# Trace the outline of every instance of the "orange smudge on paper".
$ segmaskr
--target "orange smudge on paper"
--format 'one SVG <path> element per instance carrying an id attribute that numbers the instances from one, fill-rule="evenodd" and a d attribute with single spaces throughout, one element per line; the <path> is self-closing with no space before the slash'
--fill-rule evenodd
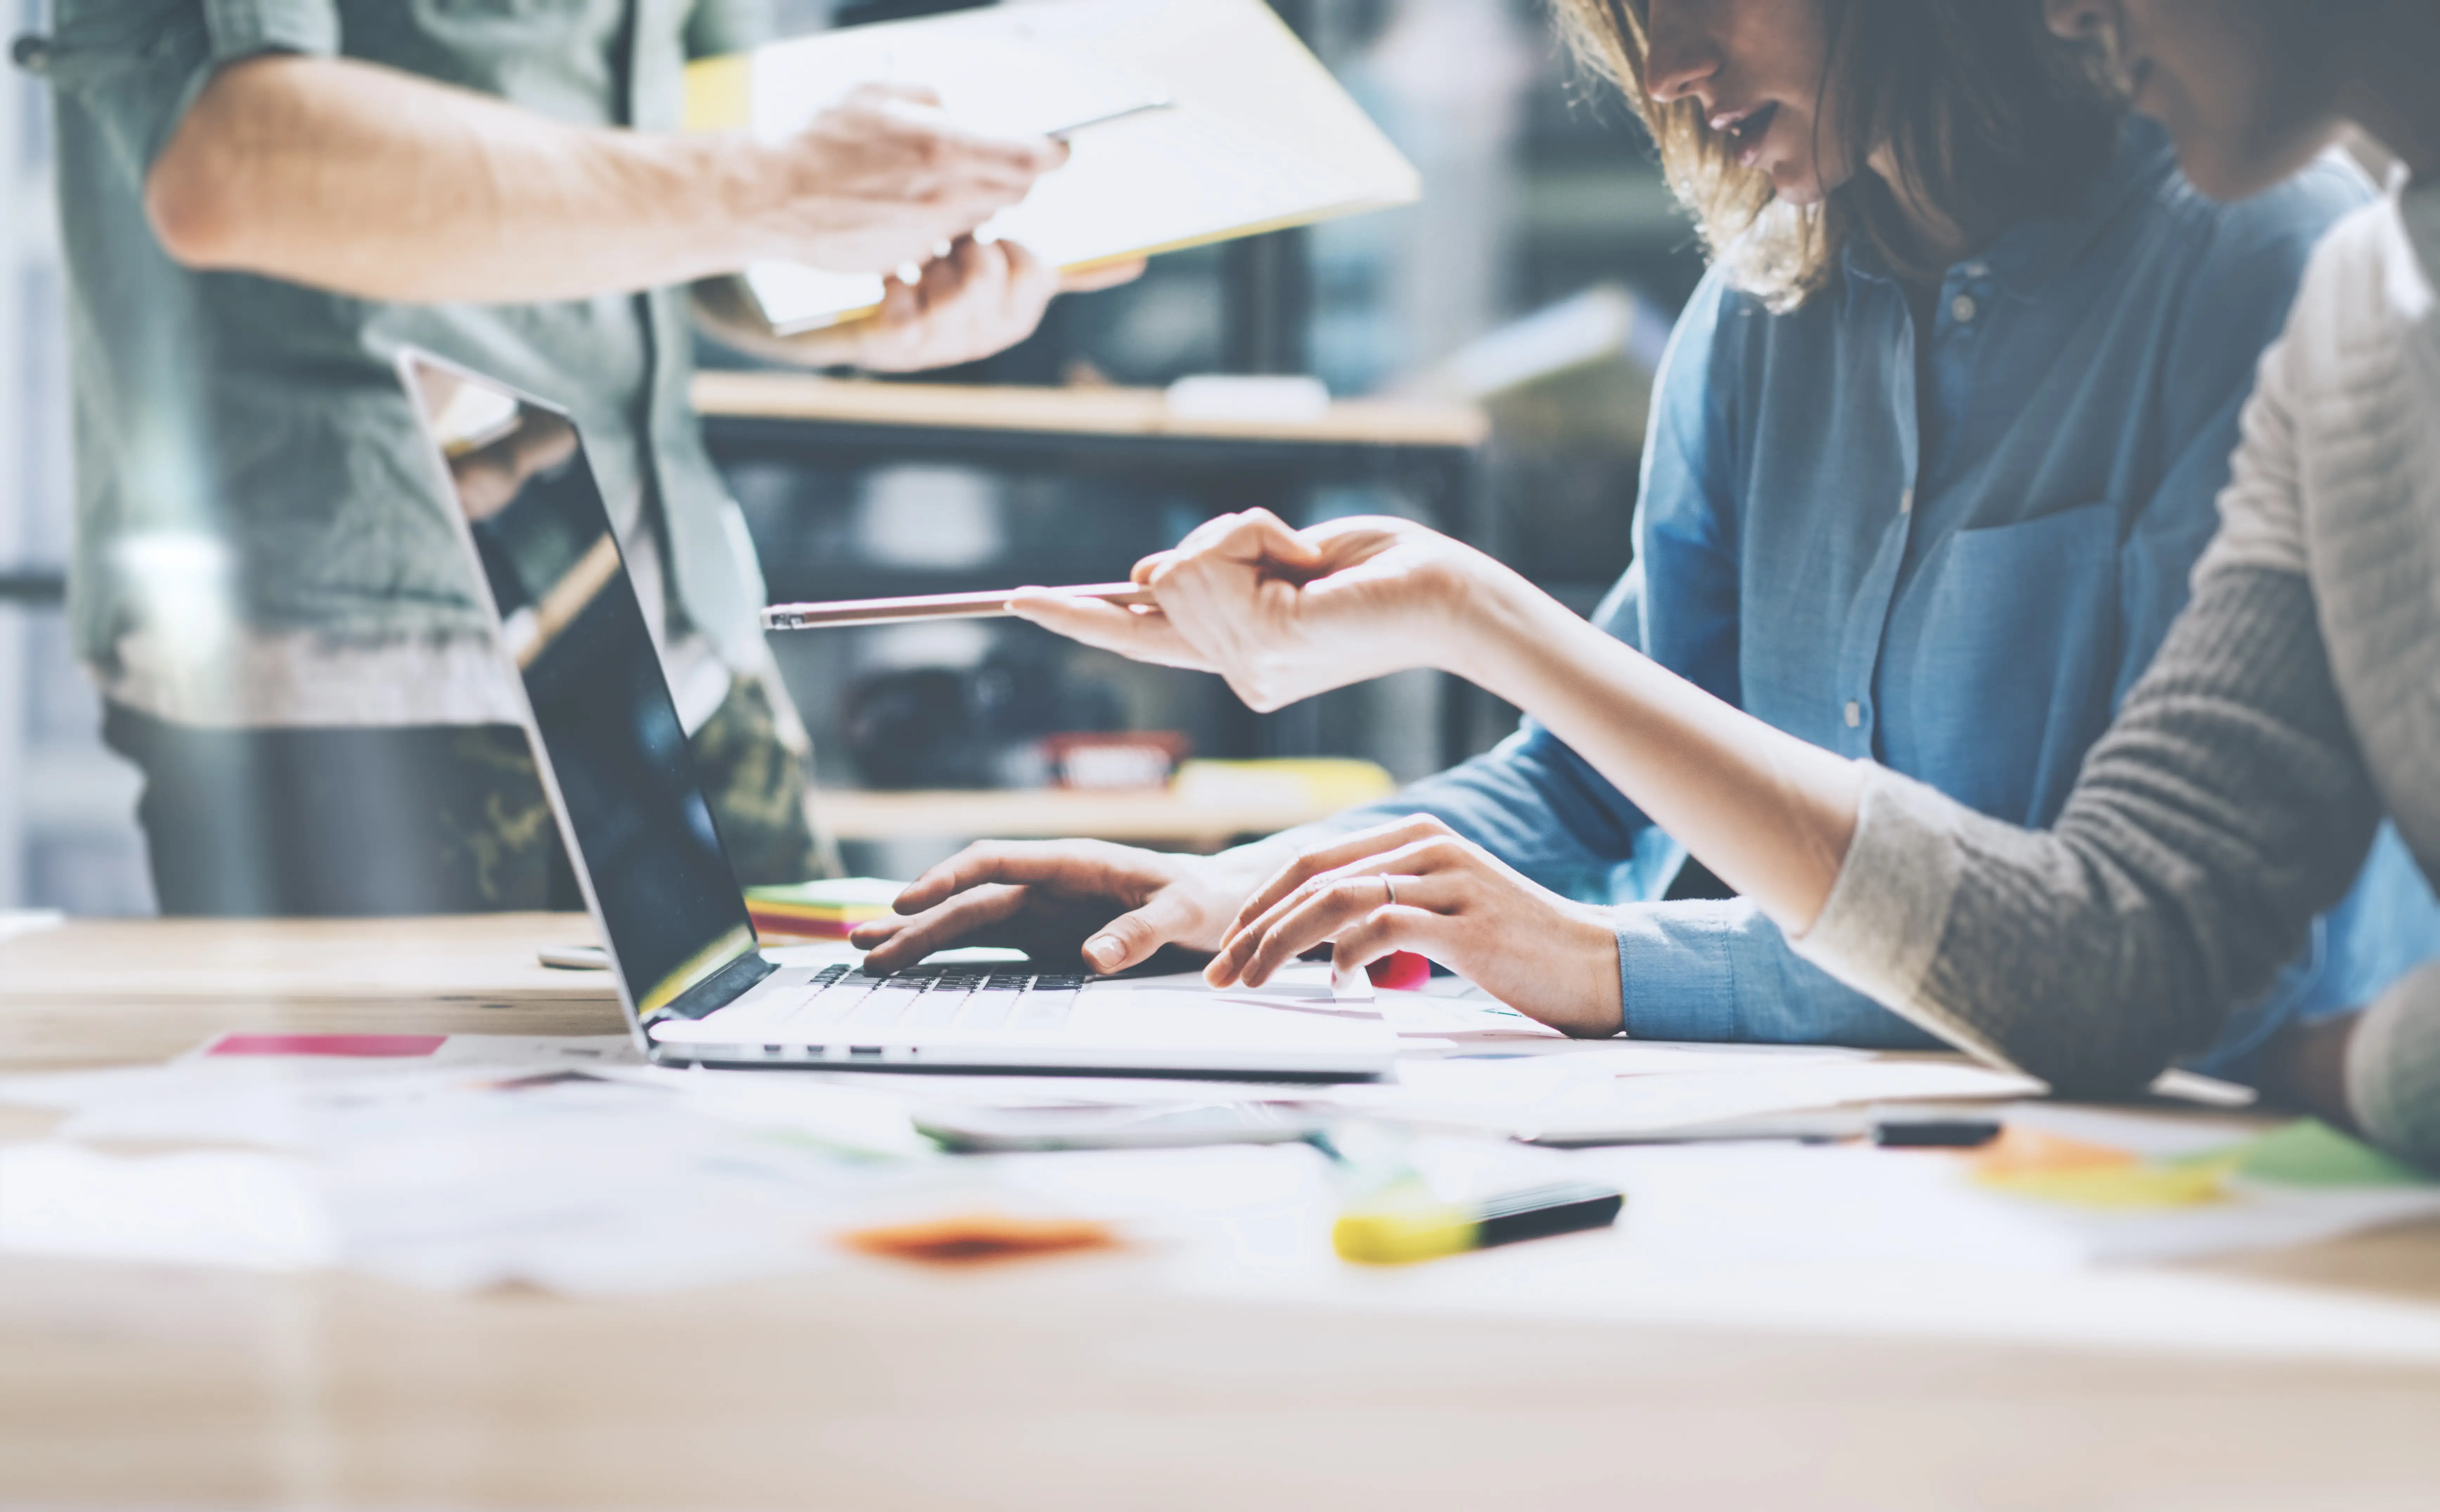
<path id="1" fill-rule="evenodd" d="M 2131 1168 L 2139 1163 L 2138 1157 L 2126 1149 L 2081 1141 L 2012 1123 L 2004 1125 L 2000 1136 L 1970 1160 L 1971 1170 L 1978 1179 L 2002 1179 Z"/>
<path id="2" fill-rule="evenodd" d="M 1089 1220 L 1025 1217 L 981 1211 L 917 1223 L 863 1229 L 839 1235 L 843 1246 L 866 1254 L 936 1265 L 960 1266 L 1034 1255 L 1118 1248 L 1119 1239 L 1106 1225 Z"/>

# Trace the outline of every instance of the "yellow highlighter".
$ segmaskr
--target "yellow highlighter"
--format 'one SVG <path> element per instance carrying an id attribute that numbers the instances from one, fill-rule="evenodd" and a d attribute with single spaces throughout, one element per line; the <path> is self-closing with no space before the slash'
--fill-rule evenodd
<path id="1" fill-rule="evenodd" d="M 1339 1217 L 1333 1230 L 1334 1248 L 1343 1259 L 1367 1264 L 1390 1265 L 1415 1262 L 1523 1240 L 1605 1227 L 1613 1223 L 1624 1206 L 1623 1193 L 1591 1183 L 1562 1183 L 1533 1188 L 1468 1203 L 1450 1203 L 1433 1197 L 1419 1181 L 1402 1182 Z"/>

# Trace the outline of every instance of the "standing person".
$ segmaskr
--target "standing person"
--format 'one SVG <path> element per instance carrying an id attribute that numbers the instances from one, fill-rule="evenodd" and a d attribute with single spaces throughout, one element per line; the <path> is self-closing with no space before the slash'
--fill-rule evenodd
<path id="1" fill-rule="evenodd" d="M 2194 183 L 2224 199 L 2263 192 L 2302 169 L 2352 121 L 2398 154 L 2407 169 L 2389 197 L 2347 218 L 2322 246 L 2249 406 L 2217 534 L 2196 569 L 2194 595 L 2048 830 L 2018 829 L 1876 763 L 1823 749 L 1751 717 L 1593 629 L 1486 557 L 1399 521 L 1296 531 L 1244 516 L 1142 567 L 1161 607 L 1142 616 L 1047 596 L 1030 602 L 1036 618 L 1134 654 L 1220 670 L 1260 708 L 1393 668 L 1431 664 L 1460 672 L 1534 712 L 1779 921 L 1803 954 L 1951 1042 L 2088 1096 L 2134 1092 L 2172 1055 L 2207 1042 L 2346 887 L 2386 816 L 2428 875 L 2440 877 L 2440 13 L 2423 0 L 2048 0 L 2054 27 L 2108 38 L 2126 64 L 2137 106 L 2167 123 Z M 1404 945 L 1530 987 L 1530 958 L 1557 933 L 1498 863 L 1451 837 L 1374 833 L 1302 857 L 1251 898 L 1209 970 L 1214 981 L 1259 980 L 1305 945 L 1332 939 L 1344 965 Z M 2283 1030 L 2265 1065 L 2274 1090 L 2440 1168 L 2440 962 L 2422 965 L 2346 1012 Z"/>
<path id="2" fill-rule="evenodd" d="M 732 855 L 747 881 L 800 878 L 817 870 L 801 733 L 756 626 L 762 585 L 741 518 L 704 453 L 689 401 L 691 332 L 685 286 L 770 257 L 849 270 L 924 265 L 914 282 L 892 280 L 882 318 L 783 349 L 805 363 L 906 369 L 970 360 L 1030 333 L 1060 280 L 1019 246 L 980 246 L 965 235 L 1065 158 L 1055 142 L 986 138 L 958 129 L 920 92 L 866 89 L 782 142 L 678 133 L 686 60 L 751 45 L 760 29 L 751 0 L 60 0 L 54 32 L 30 49 L 54 88 L 79 454 L 73 631 L 106 699 L 105 739 L 143 771 L 142 819 L 161 908 L 172 913 L 382 913 L 544 907 L 565 864 L 521 729 L 389 358 L 404 342 L 425 347 L 568 406 L 584 429 Z"/>
<path id="3" fill-rule="evenodd" d="M 1714 265 L 1679 321 L 1657 385 L 1636 527 L 1637 562 L 1593 618 L 1599 629 L 1768 725 L 1854 757 L 1875 757 L 1985 814 L 2024 825 L 2054 819 L 2084 758 L 2183 601 L 2261 351 L 2276 333 L 2313 242 L 2370 191 L 2352 169 L 2327 162 L 2252 204 L 2218 207 L 2192 191 L 2156 124 L 2125 119 L 2123 89 L 2100 50 L 2051 37 L 2036 0 L 1584 0 L 1562 10 L 1651 126 L 1665 172 L 1702 227 Z M 924 876 L 901 902 L 914 918 L 860 933 L 885 966 L 963 938 L 1020 940 L 1120 969 L 1169 940 L 1210 950 L 1248 895 L 1298 852 L 1408 816 L 1428 816 L 1534 886 L 1534 990 L 1497 975 L 1483 984 L 1573 1029 L 1655 1037 L 1929 1045 L 1931 1035 L 1801 957 L 1757 900 L 1663 901 L 1681 840 L 1541 721 L 1489 755 L 1338 819 L 1210 860 L 1089 845 L 979 847 Z M 2394 839 L 2286 977 L 2214 1042 L 2183 1047 L 2231 1075 L 2282 1022 L 2355 1001 L 2413 963 L 2440 913 Z"/>

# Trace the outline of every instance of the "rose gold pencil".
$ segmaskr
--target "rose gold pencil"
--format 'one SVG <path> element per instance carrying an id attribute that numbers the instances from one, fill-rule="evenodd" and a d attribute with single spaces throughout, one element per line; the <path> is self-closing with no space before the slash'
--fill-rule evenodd
<path id="1" fill-rule="evenodd" d="M 1007 603 L 1016 589 L 887 598 L 772 604 L 762 611 L 765 629 L 785 630 L 878 624 L 919 620 L 1001 617 L 1008 615 Z M 1150 592 L 1130 582 L 1060 587 L 1049 590 L 1126 605 L 1148 605 L 1155 602 Z"/>

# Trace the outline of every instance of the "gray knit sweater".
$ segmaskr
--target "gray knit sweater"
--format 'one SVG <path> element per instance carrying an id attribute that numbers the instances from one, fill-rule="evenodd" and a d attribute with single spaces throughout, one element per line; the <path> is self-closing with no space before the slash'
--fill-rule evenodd
<path id="1" fill-rule="evenodd" d="M 2341 224 L 2315 256 L 2282 341 L 2265 357 L 2215 542 L 2196 569 L 2193 600 L 2086 765 L 2054 829 L 2031 833 L 1988 819 L 1921 784 L 1869 765 L 1857 836 L 1822 914 L 1795 947 L 1828 970 L 1955 1043 L 2039 1076 L 2063 1092 L 2101 1096 L 2140 1089 L 2176 1054 L 2208 1045 L 2229 1009 L 2261 988 L 2353 878 L 2382 815 L 2392 818 L 2427 874 L 2440 881 L 2440 188 L 2383 202 Z M 2349 1101 L 2368 1132 L 2407 1155 L 2440 1164 L 2440 963 L 2415 970 L 2372 1004 L 2347 1061 Z"/>

